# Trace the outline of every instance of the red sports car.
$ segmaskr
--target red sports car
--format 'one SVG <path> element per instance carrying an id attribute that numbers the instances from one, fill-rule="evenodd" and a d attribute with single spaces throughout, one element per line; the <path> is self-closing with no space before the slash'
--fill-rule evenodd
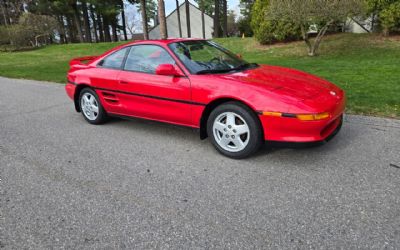
<path id="1" fill-rule="evenodd" d="M 345 92 L 328 81 L 297 70 L 275 66 L 248 63 L 239 56 L 211 41 L 198 39 L 171 39 L 161 40 L 138 41 L 120 46 L 100 56 L 77 58 L 71 61 L 66 91 L 75 104 L 76 111 L 82 112 L 84 118 L 91 124 L 100 124 L 105 122 L 109 116 L 136 117 L 199 128 L 201 139 L 209 137 L 217 150 L 227 156 L 234 158 L 244 158 L 257 151 L 264 141 L 293 142 L 318 142 L 327 140 L 339 131 L 345 106 Z"/>

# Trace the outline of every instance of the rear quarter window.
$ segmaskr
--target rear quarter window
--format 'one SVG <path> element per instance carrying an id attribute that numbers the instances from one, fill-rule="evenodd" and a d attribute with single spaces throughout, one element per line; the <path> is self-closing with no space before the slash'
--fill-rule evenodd
<path id="1" fill-rule="evenodd" d="M 128 51 L 129 51 L 129 48 L 123 48 L 109 55 L 99 62 L 98 66 L 100 66 L 104 68 L 119 69 L 121 69 L 125 59 Z"/>

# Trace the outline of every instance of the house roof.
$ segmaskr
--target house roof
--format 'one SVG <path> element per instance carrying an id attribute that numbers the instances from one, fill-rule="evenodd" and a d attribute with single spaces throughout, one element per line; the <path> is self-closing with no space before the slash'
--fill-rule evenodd
<path id="1" fill-rule="evenodd" d="M 185 4 L 185 2 L 183 2 L 183 3 L 179 5 L 179 7 L 174 9 L 170 14 L 166 16 L 166 20 L 168 20 L 168 18 L 176 12 L 178 8 L 181 9 L 179 8 Z M 202 10 L 188 1 L 189 5 L 190 5 L 199 10 L 200 11 Z M 150 33 L 153 29 L 154 29 L 160 25 L 161 24 L 158 24 L 156 25 L 149 30 Z M 208 16 L 208 17 L 212 18 L 212 17 L 208 15 L 205 13 L 204 12 L 204 16 Z"/>

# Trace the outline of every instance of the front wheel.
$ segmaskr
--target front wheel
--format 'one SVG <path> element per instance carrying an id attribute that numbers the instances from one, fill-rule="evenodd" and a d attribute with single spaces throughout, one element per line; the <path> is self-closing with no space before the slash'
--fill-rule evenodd
<path id="1" fill-rule="evenodd" d="M 262 144 L 263 139 L 261 126 L 258 118 L 251 109 L 241 103 L 233 102 L 229 102 L 219 106 L 212 111 L 207 122 L 207 133 L 216 149 L 222 154 L 232 158 L 239 159 L 247 157 L 256 152 Z"/>

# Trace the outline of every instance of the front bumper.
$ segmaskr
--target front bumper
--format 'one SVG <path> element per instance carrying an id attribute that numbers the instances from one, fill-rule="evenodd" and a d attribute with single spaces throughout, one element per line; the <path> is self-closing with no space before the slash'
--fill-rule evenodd
<path id="1" fill-rule="evenodd" d="M 308 142 L 319 142 L 328 140 L 338 133 L 342 125 L 345 106 L 345 99 L 342 99 L 339 103 L 329 110 L 330 118 L 322 120 L 310 121 L 304 121 L 300 120 L 295 117 L 281 117 L 264 115 L 260 115 L 260 119 L 263 127 L 264 134 L 264 138 L 266 141 L 289 142 L 307 143 Z"/>
<path id="2" fill-rule="evenodd" d="M 341 120 L 341 121 L 334 131 L 323 140 L 317 141 L 300 142 L 280 141 L 276 141 L 266 140 L 265 142 L 267 146 L 274 147 L 294 148 L 298 148 L 311 147 L 318 146 L 322 145 L 330 140 L 335 137 L 341 129 L 344 118 L 342 115 Z"/>

